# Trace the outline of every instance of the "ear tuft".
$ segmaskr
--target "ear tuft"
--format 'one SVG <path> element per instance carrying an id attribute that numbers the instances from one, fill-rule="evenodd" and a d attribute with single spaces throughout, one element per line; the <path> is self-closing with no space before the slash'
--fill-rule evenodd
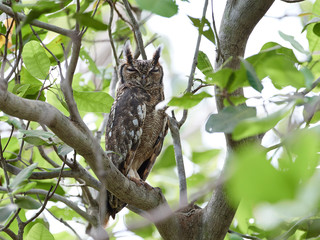
<path id="1" fill-rule="evenodd" d="M 162 49 L 162 48 L 161 44 L 160 47 L 159 45 L 155 52 L 152 59 L 152 64 L 155 65 L 158 63 L 161 53 Z"/>
<path id="2" fill-rule="evenodd" d="M 132 54 L 131 49 L 130 41 L 127 41 L 124 46 L 123 51 L 124 55 L 126 59 L 126 62 L 131 65 L 133 64 L 133 58 Z"/>

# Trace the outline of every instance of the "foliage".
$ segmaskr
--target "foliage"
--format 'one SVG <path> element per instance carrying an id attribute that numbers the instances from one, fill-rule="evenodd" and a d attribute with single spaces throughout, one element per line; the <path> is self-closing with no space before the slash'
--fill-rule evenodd
<path id="1" fill-rule="evenodd" d="M 206 149 L 202 140 L 202 135 L 220 133 L 230 134 L 235 141 L 246 139 L 248 143 L 230 154 L 230 164 L 226 170 L 226 188 L 232 204 L 240 204 L 231 228 L 235 233 L 227 235 L 226 239 L 242 239 L 245 234 L 264 239 L 302 239 L 320 237 L 320 224 L 318 183 L 320 179 L 318 168 L 319 164 L 320 113 L 318 87 L 320 72 L 319 53 L 320 0 L 313 4 L 312 13 L 302 29 L 306 31 L 309 48 L 305 49 L 294 37 L 279 31 L 280 36 L 293 47 L 288 48 L 274 42 L 265 43 L 257 54 L 241 60 L 239 69 L 222 68 L 215 70 L 206 51 L 200 51 L 196 60 L 200 79 L 194 79 L 192 90 L 170 98 L 167 105 L 177 112 L 188 109 L 192 115 L 202 115 L 201 107 L 204 102 L 212 106 L 214 102 L 212 87 L 217 86 L 225 99 L 223 111 L 211 114 L 206 121 L 199 123 L 201 130 L 192 128 L 197 125 L 195 118 L 189 118 L 190 124 L 183 127 L 180 132 L 192 134 L 183 139 L 184 157 L 188 166 L 187 177 L 189 198 L 197 197 L 197 204 L 202 206 L 207 202 L 212 189 L 211 182 L 217 181 L 216 176 L 219 171 L 217 161 L 224 149 Z M 60 69 L 70 64 L 70 36 L 37 27 L 30 28 L 33 19 L 47 24 L 53 22 L 67 30 L 77 28 L 82 30 L 85 37 L 79 54 L 80 64 L 86 66 L 87 72 L 77 69 L 72 81 L 73 95 L 80 114 L 95 135 L 99 135 L 103 124 L 103 113 L 109 113 L 114 98 L 108 93 L 111 89 L 112 69 L 121 54 L 122 45 L 128 40 L 134 41 L 132 25 L 120 14 L 112 19 L 114 26 L 104 19 L 106 12 L 116 14 L 122 5 L 114 1 L 80 1 L 80 7 L 72 1 L 39 1 L 35 4 L 13 3 L 12 8 L 15 12 L 24 11 L 27 15 L 20 23 L 9 17 L 0 23 L 0 56 L 6 55 L 9 62 L 2 70 L 8 72 L 21 52 L 18 42 L 23 43 L 20 64 L 8 82 L 8 90 L 19 97 L 49 103 L 68 117 L 70 110 L 61 88 L 67 73 Z M 73 239 L 78 231 L 73 229 L 77 222 L 85 228 L 87 220 L 84 213 L 91 203 L 86 194 L 92 186 L 84 186 L 82 180 L 74 176 L 62 178 L 61 171 L 68 176 L 74 163 L 80 169 L 88 168 L 85 160 L 47 128 L 39 123 L 20 120 L 0 112 L 1 130 L 0 161 L 2 170 L 0 174 L 0 238 L 7 239 L 9 230 L 18 235 L 19 221 L 26 222 L 24 238 L 29 239 Z M 171 138 L 167 137 L 162 152 L 148 180 L 152 186 L 159 186 L 170 204 L 176 204 L 179 198 L 174 149 Z M 136 0 L 131 2 L 139 14 L 141 9 L 169 18 L 178 13 L 178 2 L 171 0 L 161 1 Z M 92 51 L 96 46 L 95 37 L 110 30 L 108 43 L 112 42 L 116 60 L 110 60 L 103 66 L 98 64 Z M 198 32 L 215 45 L 217 40 L 209 19 L 190 17 L 187 24 L 192 24 Z M 58 233 L 50 232 L 56 221 L 47 222 L 41 214 L 28 222 L 35 212 L 53 215 L 63 223 L 69 222 L 74 233 Z M 149 226 L 133 228 L 134 233 L 146 239 L 161 239 L 155 227 Z M 254 92 L 258 102 L 248 105 L 253 98 L 232 95 L 239 88 Z M 130 226 L 143 220 L 131 212 L 125 215 L 125 222 Z M 145 42 L 152 42 L 152 32 L 144 24 L 141 31 Z M 265 87 L 268 80 L 277 91 L 269 98 L 265 100 L 263 93 L 270 90 Z M 295 51 L 305 55 L 305 61 L 298 60 Z M 118 219 L 106 229 L 111 234 L 113 225 L 117 223 Z M 92 83 L 98 78 L 101 84 Z M 71 165 L 65 166 L 63 161 Z"/>

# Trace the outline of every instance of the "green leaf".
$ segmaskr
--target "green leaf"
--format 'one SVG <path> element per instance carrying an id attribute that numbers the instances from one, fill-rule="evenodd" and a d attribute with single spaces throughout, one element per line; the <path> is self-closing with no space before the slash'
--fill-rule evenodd
<path id="1" fill-rule="evenodd" d="M 214 72 L 213 68 L 209 59 L 205 53 L 201 51 L 199 51 L 197 64 L 197 68 L 205 75 L 207 75 Z"/>
<path id="2" fill-rule="evenodd" d="M 215 36 L 213 30 L 212 30 L 210 22 L 205 18 L 204 18 L 202 23 L 201 21 L 201 20 L 197 18 L 194 18 L 190 16 L 188 16 L 189 18 L 192 22 L 194 26 L 198 28 L 198 31 L 210 41 L 214 44 L 215 44 Z M 201 23 L 202 24 L 204 25 L 202 27 Z M 205 29 L 207 30 L 204 30 Z"/>
<path id="3" fill-rule="evenodd" d="M 4 207 L 0 207 L 0 222 L 5 222 L 17 209 L 18 208 L 16 204 L 9 204 Z"/>
<path id="4" fill-rule="evenodd" d="M 320 23 L 316 23 L 313 27 L 313 33 L 319 37 L 320 35 Z"/>
<path id="5" fill-rule="evenodd" d="M 80 58 L 85 61 L 85 62 L 89 64 L 89 68 L 94 74 L 99 75 L 101 74 L 99 70 L 96 65 L 96 64 L 90 56 L 85 50 L 84 48 L 81 48 L 80 53 Z"/>
<path id="6" fill-rule="evenodd" d="M 309 55 L 310 55 L 310 53 L 304 49 L 302 45 L 293 38 L 295 37 L 286 34 L 280 31 L 279 30 L 279 35 L 285 40 L 289 42 L 290 42 L 290 43 L 295 49 L 304 54 Z"/>
<path id="7" fill-rule="evenodd" d="M 312 84 L 314 80 L 314 76 L 310 69 L 307 68 L 303 66 L 300 70 L 300 71 L 304 76 L 305 81 L 305 85 L 307 89 L 311 89 Z"/>
<path id="8" fill-rule="evenodd" d="M 268 117 L 260 118 L 255 117 L 253 118 L 248 118 L 241 121 L 236 125 L 233 132 L 232 133 L 232 138 L 235 140 L 240 140 L 244 138 L 254 136 L 266 132 L 275 126 L 283 117 L 287 115 L 288 111 L 289 111 L 288 108 L 285 108 L 267 116 Z"/>
<path id="9" fill-rule="evenodd" d="M 48 139 L 51 138 L 55 136 L 53 133 L 40 130 L 26 130 L 20 129 L 19 131 L 24 134 L 23 139 L 27 142 L 31 144 L 36 146 L 45 145 L 52 145 L 52 141 Z"/>
<path id="10" fill-rule="evenodd" d="M 192 108 L 193 107 L 200 103 L 204 98 L 212 97 L 213 96 L 205 92 L 202 92 L 198 94 L 187 93 L 185 94 L 181 97 L 173 97 L 168 104 L 168 106 L 177 106 L 186 109 Z"/>
<path id="11" fill-rule="evenodd" d="M 24 183 L 23 185 L 20 185 L 20 187 L 16 189 L 13 193 L 13 194 L 18 193 L 22 193 L 34 188 L 36 188 L 34 187 L 38 184 L 35 182 L 26 182 L 26 184 L 24 180 L 23 184 Z"/>
<path id="12" fill-rule="evenodd" d="M 70 38 L 67 37 L 62 35 L 58 35 L 47 44 L 46 46 L 60 61 L 61 63 L 64 59 L 64 54 L 65 56 L 63 49 L 62 44 L 67 47 L 70 41 Z M 46 52 L 46 53 L 49 58 L 52 65 L 56 65 L 57 63 L 53 56 L 47 51 Z"/>
<path id="13" fill-rule="evenodd" d="M 61 208 L 56 206 L 52 206 L 51 208 L 50 206 L 50 211 L 56 216 L 65 220 L 65 221 L 72 220 L 75 218 L 79 218 L 79 215 L 73 210 L 68 207 Z"/>
<path id="14" fill-rule="evenodd" d="M 252 107 L 248 107 L 245 105 L 241 105 L 237 106 L 229 106 L 225 108 L 220 112 L 217 114 L 212 114 L 207 121 L 205 128 L 207 132 L 211 133 L 216 132 L 232 133 L 232 132 L 237 124 L 241 121 L 245 119 L 251 118 L 256 116 L 256 109 Z"/>
<path id="15" fill-rule="evenodd" d="M 68 144 L 65 144 L 58 146 L 58 154 L 64 156 L 68 154 L 69 153 L 74 150 L 74 149 L 67 145 Z"/>
<path id="16" fill-rule="evenodd" d="M 141 9 L 146 10 L 161 16 L 169 18 L 175 15 L 178 11 L 178 6 L 174 0 L 151 0 L 153 1 L 147 0 L 136 0 L 136 1 L 138 5 Z"/>
<path id="17" fill-rule="evenodd" d="M 109 112 L 111 107 L 114 100 L 108 93 L 102 92 L 82 92 L 74 91 L 74 97 L 78 107 L 79 111 L 92 112 L 102 112 L 107 113 Z"/>
<path id="18" fill-rule="evenodd" d="M 18 208 L 29 209 L 37 209 L 41 207 L 42 206 L 39 202 L 28 196 L 21 196 L 16 198 L 15 203 L 16 204 L 20 207 Z"/>
<path id="19" fill-rule="evenodd" d="M 287 177 L 285 172 L 279 171 L 275 169 L 271 162 L 267 160 L 266 151 L 260 146 L 255 143 L 239 149 L 233 155 L 231 161 L 234 165 L 230 169 L 232 175 L 227 184 L 227 190 L 231 196 L 230 200 L 237 202 L 241 199 L 244 201 L 254 203 L 267 202 L 274 203 L 284 199 L 291 199 L 294 197 L 296 189 Z"/>
<path id="20" fill-rule="evenodd" d="M 221 152 L 220 149 L 213 149 L 209 150 L 200 152 L 192 152 L 192 162 L 197 163 L 203 163 L 212 161 L 213 157 L 214 158 Z"/>
<path id="21" fill-rule="evenodd" d="M 46 79 L 49 72 L 50 66 L 50 61 L 44 50 L 37 41 L 30 41 L 24 46 L 22 54 L 23 60 L 24 63 L 29 73 L 33 76 L 40 79 Z"/>
<path id="22" fill-rule="evenodd" d="M 207 83 L 211 84 L 215 84 L 220 87 L 222 88 L 226 88 L 229 81 L 229 80 L 234 72 L 232 69 L 228 68 L 223 68 L 223 69 L 216 71 L 218 72 L 211 73 L 207 73 L 206 77 Z"/>
<path id="23" fill-rule="evenodd" d="M 108 25 L 93 18 L 91 13 L 89 12 L 87 13 L 76 13 L 72 16 L 77 20 L 78 20 L 81 25 L 86 26 L 92 28 L 96 30 L 100 30 L 102 31 L 107 30 L 109 26 Z"/>
<path id="24" fill-rule="evenodd" d="M 26 240 L 45 240 L 43 239 L 50 240 L 54 240 L 54 238 L 52 234 L 49 231 L 43 224 L 39 223 L 37 223 L 31 228 L 27 236 Z"/>
<path id="25" fill-rule="evenodd" d="M 261 93 L 262 89 L 263 89 L 263 85 L 262 85 L 260 80 L 257 75 L 253 67 L 249 62 L 244 59 L 241 58 L 241 61 L 244 65 L 246 69 L 246 72 L 249 83 L 254 89 Z"/>
<path id="26" fill-rule="evenodd" d="M 21 183 L 29 178 L 34 170 L 35 169 L 36 169 L 38 164 L 37 163 L 33 163 L 33 164 L 27 167 L 20 171 L 10 183 L 10 185 L 9 185 L 11 189 L 15 190 Z"/>
<path id="27" fill-rule="evenodd" d="M 170 168 L 175 166 L 176 165 L 175 158 L 174 149 L 173 145 L 169 145 L 166 149 L 162 151 L 161 155 L 160 155 L 158 160 L 157 160 L 155 165 L 155 169 Z"/>
<path id="28" fill-rule="evenodd" d="M 262 67 L 264 72 L 268 74 L 273 83 L 276 88 L 281 89 L 286 86 L 290 85 L 298 89 L 301 88 L 305 87 L 305 84 L 304 75 L 299 71 L 297 69 L 294 65 L 294 63 L 284 56 L 278 55 L 279 56 L 274 56 L 269 58 L 265 60 Z"/>

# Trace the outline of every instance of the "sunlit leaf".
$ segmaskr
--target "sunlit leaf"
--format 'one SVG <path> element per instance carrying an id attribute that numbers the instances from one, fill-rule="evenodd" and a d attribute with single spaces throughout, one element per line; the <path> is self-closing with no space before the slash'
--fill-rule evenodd
<path id="1" fill-rule="evenodd" d="M 218 149 L 213 149 L 209 150 L 200 152 L 192 152 L 192 162 L 196 163 L 200 163 L 212 161 L 220 152 L 220 150 Z"/>
<path id="2" fill-rule="evenodd" d="M 181 97 L 173 97 L 168 104 L 168 106 L 177 106 L 186 109 L 192 108 L 193 107 L 200 103 L 204 98 L 212 97 L 213 96 L 205 92 L 202 92 L 198 94 L 187 93 L 185 94 Z"/>
<path id="3" fill-rule="evenodd" d="M 197 68 L 205 75 L 210 74 L 208 73 L 213 73 L 213 68 L 209 59 L 205 53 L 201 51 L 199 51 L 197 64 Z"/>
<path id="4" fill-rule="evenodd" d="M 49 231 L 43 224 L 39 223 L 37 223 L 31 228 L 27 236 L 26 240 L 44 240 L 42 239 L 50 240 L 54 240 L 54 238 L 52 234 Z"/>
<path id="5" fill-rule="evenodd" d="M 93 112 L 102 112 L 106 113 L 110 111 L 111 106 L 114 100 L 108 93 L 104 92 L 82 92 L 74 91 L 74 97 L 77 104 L 78 108 L 80 111 Z"/>
<path id="6" fill-rule="evenodd" d="M 205 127 L 206 131 L 210 133 L 217 132 L 231 133 L 236 125 L 242 120 L 254 117 L 256 116 L 256 109 L 252 107 L 248 107 L 244 105 L 241 105 L 237 106 L 229 106 L 225 108 L 220 112 L 218 114 L 214 114 L 210 115 L 209 119 L 208 119 Z"/>
<path id="7" fill-rule="evenodd" d="M 41 79 L 46 79 L 49 72 L 50 66 L 50 61 L 44 50 L 37 41 L 31 41 L 24 45 L 22 54 L 23 60 L 24 63 L 29 73 L 35 77 Z"/>
<path id="8" fill-rule="evenodd" d="M 94 73 L 98 75 L 100 74 L 100 72 L 96 65 L 96 64 L 90 56 L 83 47 L 82 49 L 81 47 L 80 54 L 80 58 L 85 61 L 89 64 L 89 69 Z"/>
<path id="9" fill-rule="evenodd" d="M 267 159 L 266 152 L 259 145 L 250 145 L 237 151 L 232 158 L 233 160 L 232 175 L 227 184 L 227 188 L 231 195 L 232 201 L 238 202 L 241 198 L 244 201 L 248 201 L 257 203 L 262 202 L 267 202 L 274 203 L 284 199 L 292 199 L 296 190 L 287 177 L 285 172 L 277 171 Z M 253 151 L 254 148 L 254 155 Z"/>
<path id="10" fill-rule="evenodd" d="M 178 11 L 178 6 L 174 0 L 151 0 L 153 1 L 145 0 L 137 0 L 136 2 L 140 8 L 151 12 L 164 17 L 169 17 L 167 18 L 174 16 Z"/>
<path id="11" fill-rule="evenodd" d="M 287 114 L 289 110 L 287 109 L 283 109 L 279 111 L 278 111 L 263 118 L 253 117 L 255 118 L 248 118 L 238 122 L 235 127 L 233 133 L 232 131 L 232 136 L 234 140 L 239 140 L 248 137 L 254 136 L 266 132 L 272 128 Z"/>
<path id="12" fill-rule="evenodd" d="M 169 145 L 166 149 L 163 150 L 159 158 L 159 160 L 158 158 L 155 165 L 155 169 L 159 169 L 173 167 L 176 165 L 174 149 L 173 145 Z"/>

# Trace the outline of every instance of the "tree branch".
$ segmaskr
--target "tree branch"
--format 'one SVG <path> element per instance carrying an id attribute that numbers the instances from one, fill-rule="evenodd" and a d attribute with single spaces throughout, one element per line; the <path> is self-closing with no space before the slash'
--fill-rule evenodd
<path id="1" fill-rule="evenodd" d="M 128 4 L 128 0 L 123 0 L 123 2 L 129 17 L 131 21 L 135 37 L 137 44 L 138 47 L 143 59 L 146 60 L 147 60 L 147 57 L 144 48 L 144 46 L 140 30 L 139 25 L 133 14 L 129 2 Z"/>
<path id="2" fill-rule="evenodd" d="M 3 82 L 0 81 L 0 109 L 7 114 L 13 116 L 20 118 L 38 122 L 46 125 L 63 141 L 71 147 L 75 149 L 78 153 L 84 157 L 89 165 L 99 178 L 101 182 L 104 182 L 108 190 L 118 197 L 122 201 L 135 206 L 146 211 L 157 207 L 163 205 L 167 208 L 169 208 L 162 194 L 156 189 L 147 189 L 144 185 L 138 186 L 123 175 L 111 162 L 104 151 L 94 138 L 92 134 L 88 135 L 78 128 L 78 125 L 67 118 L 59 111 L 48 103 L 21 98 L 9 92 L 3 90 Z M 102 162 L 102 168 L 98 163 Z M 97 159 L 102 159 L 101 162 Z M 98 174 L 102 172 L 104 174 Z"/>
<path id="3" fill-rule="evenodd" d="M 179 129 L 179 125 L 175 118 L 169 117 L 169 126 L 173 141 L 175 156 L 178 171 L 179 179 L 180 199 L 180 208 L 185 206 L 188 205 L 187 190 L 187 185 L 185 172 L 183 158 L 181 143 Z"/>

